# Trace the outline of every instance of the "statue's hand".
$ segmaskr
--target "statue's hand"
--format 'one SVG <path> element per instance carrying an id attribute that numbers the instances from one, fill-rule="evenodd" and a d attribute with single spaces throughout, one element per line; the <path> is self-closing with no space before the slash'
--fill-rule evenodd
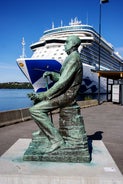
<path id="1" fill-rule="evenodd" d="M 30 94 L 27 94 L 29 98 L 33 101 L 34 101 L 34 104 L 38 103 L 39 101 L 40 103 L 40 99 L 38 98 L 38 94 L 32 93 L 28 93 Z"/>
<path id="2" fill-rule="evenodd" d="M 34 93 L 30 93 L 28 94 L 27 94 L 30 99 L 33 100 L 36 98 L 36 94 Z"/>
<path id="3" fill-rule="evenodd" d="M 47 72 L 49 71 L 45 72 L 43 75 L 43 78 L 46 78 L 48 76 L 51 78 L 49 79 L 55 82 L 57 82 L 59 80 L 60 74 L 56 72 Z"/>
<path id="4" fill-rule="evenodd" d="M 46 71 L 43 75 L 43 78 L 47 78 L 45 77 L 50 76 L 52 75 L 52 73 L 47 71 L 47 73 Z"/>
<path id="5" fill-rule="evenodd" d="M 45 92 L 41 92 L 37 94 L 33 93 L 28 94 L 28 96 L 33 102 L 34 100 L 34 104 L 36 104 L 42 101 L 47 99 Z"/>

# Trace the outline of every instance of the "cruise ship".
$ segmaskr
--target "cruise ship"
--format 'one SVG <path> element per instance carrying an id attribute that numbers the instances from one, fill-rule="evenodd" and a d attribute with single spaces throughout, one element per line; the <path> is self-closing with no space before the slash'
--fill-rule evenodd
<path id="1" fill-rule="evenodd" d="M 114 51 L 113 46 L 100 36 L 93 27 L 89 25 L 83 24 L 76 18 L 73 20 L 71 20 L 68 26 L 63 26 L 61 22 L 60 27 L 55 28 L 53 23 L 51 29 L 44 31 L 43 35 L 38 42 L 32 44 L 30 47 L 32 49 L 33 53 L 32 57 L 30 58 L 25 57 L 25 53 L 24 49 L 25 43 L 23 39 L 22 44 L 23 48 L 21 57 L 17 59 L 17 63 L 21 70 L 27 78 L 34 88 L 35 92 L 39 92 L 47 90 L 47 87 L 51 87 L 54 83 L 48 79 L 48 84 L 43 77 L 43 73 L 46 71 L 52 71 L 59 72 L 62 64 L 64 61 L 67 55 L 64 50 L 64 44 L 68 36 L 73 35 L 78 35 L 81 40 L 81 44 L 79 50 L 81 56 L 83 67 L 83 80 L 82 84 L 80 88 L 80 94 L 93 94 L 98 92 L 98 75 L 92 70 L 107 70 L 120 71 L 123 61 L 122 57 Z M 106 80 L 103 78 L 101 78 L 100 87 L 100 91 L 105 94 L 106 86 Z M 99 56 L 100 58 L 100 67 L 99 64 Z"/>

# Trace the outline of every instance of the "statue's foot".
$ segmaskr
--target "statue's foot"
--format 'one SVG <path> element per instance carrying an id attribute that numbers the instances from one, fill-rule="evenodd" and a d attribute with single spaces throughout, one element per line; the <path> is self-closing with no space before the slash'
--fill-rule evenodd
<path id="1" fill-rule="evenodd" d="M 45 153 L 49 153 L 54 151 L 61 147 L 63 144 L 64 146 L 64 141 L 62 140 L 59 141 L 53 144 L 51 144 L 51 146 L 46 148 Z"/>

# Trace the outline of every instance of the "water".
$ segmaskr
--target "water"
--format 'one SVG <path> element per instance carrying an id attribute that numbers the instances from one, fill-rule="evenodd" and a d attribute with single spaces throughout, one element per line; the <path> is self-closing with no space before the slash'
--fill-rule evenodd
<path id="1" fill-rule="evenodd" d="M 31 107 L 33 105 L 32 101 L 28 98 L 27 94 L 33 92 L 33 89 L 0 89 L 0 112 L 2 111 L 15 110 L 25 108 Z M 83 95 L 78 98 L 79 101 L 89 99 L 87 98 L 92 99 L 97 99 L 97 94 L 95 95 L 88 95 L 86 94 L 85 96 Z M 105 94 L 103 95 L 101 95 L 101 100 L 105 100 L 106 96 Z"/>
<path id="2" fill-rule="evenodd" d="M 31 106 L 32 106 L 32 101 L 28 98 L 27 94 L 33 92 L 33 90 L 31 89 L 0 89 L 0 111 L 16 110 L 18 109 L 27 108 Z"/>

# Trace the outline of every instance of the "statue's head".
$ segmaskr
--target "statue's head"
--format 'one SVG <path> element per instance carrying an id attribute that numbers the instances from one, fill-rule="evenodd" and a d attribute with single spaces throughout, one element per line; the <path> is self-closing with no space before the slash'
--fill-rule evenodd
<path id="1" fill-rule="evenodd" d="M 65 51 L 68 53 L 70 53 L 71 49 L 72 51 L 74 47 L 75 50 L 77 50 L 81 43 L 81 41 L 79 37 L 75 35 L 72 35 L 68 37 L 65 44 Z"/>

